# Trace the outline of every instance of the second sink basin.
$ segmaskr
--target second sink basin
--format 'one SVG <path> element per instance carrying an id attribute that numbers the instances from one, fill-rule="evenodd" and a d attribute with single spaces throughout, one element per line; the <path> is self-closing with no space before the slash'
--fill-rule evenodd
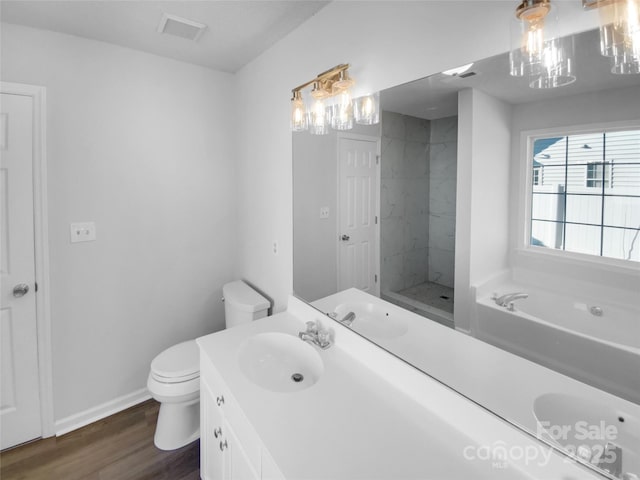
<path id="1" fill-rule="evenodd" d="M 276 392 L 293 392 L 303 390 L 315 384 L 322 375 L 324 368 L 321 356 L 313 347 L 295 336 L 277 332 L 269 332 L 255 335 L 246 339 L 239 348 L 238 359 L 241 370 L 248 379 L 257 385 L 268 390 Z"/>
<path id="2" fill-rule="evenodd" d="M 597 465 L 605 453 L 606 444 L 611 442 L 621 448 L 621 472 L 640 475 L 640 420 L 631 414 L 601 403 L 561 393 L 547 393 L 536 398 L 533 408 L 538 424 L 538 433 L 543 438 L 559 444 L 572 453 L 576 453 L 580 447 L 591 459 L 591 463 Z M 608 465 L 604 462 L 604 468 Z"/>

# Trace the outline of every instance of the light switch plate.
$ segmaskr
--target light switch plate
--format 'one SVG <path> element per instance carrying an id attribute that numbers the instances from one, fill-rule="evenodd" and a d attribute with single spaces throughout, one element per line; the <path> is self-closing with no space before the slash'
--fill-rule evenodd
<path id="1" fill-rule="evenodd" d="M 71 243 L 94 241 L 96 240 L 96 227 L 94 222 L 84 222 L 80 223 L 70 223 L 70 237 Z"/>

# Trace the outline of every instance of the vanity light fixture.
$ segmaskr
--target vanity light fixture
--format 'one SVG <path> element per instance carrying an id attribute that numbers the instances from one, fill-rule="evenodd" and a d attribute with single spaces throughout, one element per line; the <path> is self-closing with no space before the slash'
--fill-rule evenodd
<path id="1" fill-rule="evenodd" d="M 611 58 L 611 72 L 615 74 L 640 74 L 640 0 L 583 0 L 583 8 L 588 9 L 598 8 L 600 19 L 600 50 L 602 55 Z"/>
<path id="2" fill-rule="evenodd" d="M 558 31 L 558 17 L 557 6 L 549 0 L 522 0 L 516 9 L 515 16 L 511 29 L 510 74 L 517 77 L 528 77 L 530 88 L 555 88 L 574 82 L 576 78 L 573 73 L 574 61 L 573 63 L 574 48 L 572 38 L 561 38 Z"/>
<path id="3" fill-rule="evenodd" d="M 356 82 L 348 75 L 349 64 L 340 64 L 320 74 L 316 78 L 297 87 L 292 90 L 291 128 L 294 132 L 306 130 L 315 135 L 329 134 L 329 127 L 338 130 L 348 130 L 353 128 L 354 120 L 358 123 L 369 125 L 379 123 L 379 94 L 368 95 L 354 100 L 351 93 L 351 88 Z M 310 93 L 310 107 L 307 112 L 303 98 L 303 90 L 312 86 Z"/>
<path id="4" fill-rule="evenodd" d="M 373 125 L 379 123 L 380 119 L 380 96 L 378 92 L 372 94 L 363 96 L 356 99 L 355 102 L 354 117 L 357 124 L 368 125 Z"/>

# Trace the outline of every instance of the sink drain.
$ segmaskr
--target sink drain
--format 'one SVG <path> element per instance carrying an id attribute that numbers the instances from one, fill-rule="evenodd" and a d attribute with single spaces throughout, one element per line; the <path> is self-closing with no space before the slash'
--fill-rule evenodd
<path id="1" fill-rule="evenodd" d="M 304 376 L 300 373 L 295 373 L 291 375 L 291 379 L 295 382 L 298 383 L 304 380 Z"/>

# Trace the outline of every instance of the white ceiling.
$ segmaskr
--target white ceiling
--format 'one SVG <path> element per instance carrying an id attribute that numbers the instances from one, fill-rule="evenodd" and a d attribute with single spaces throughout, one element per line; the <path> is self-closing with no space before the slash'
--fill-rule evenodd
<path id="1" fill-rule="evenodd" d="M 326 1 L 260 0 L 202 0 L 198 1 L 104 0 L 1 0 L 0 5 L 0 19 L 4 22 L 44 29 L 102 41 L 228 72 L 235 72 L 255 58 L 312 16 L 330 2 Z M 164 12 L 207 25 L 207 29 L 197 42 L 170 35 L 157 33 L 157 28 Z"/>
<path id="2" fill-rule="evenodd" d="M 609 59 L 600 55 L 598 29 L 574 35 L 575 55 L 575 71 L 576 81 L 569 85 L 553 89 L 534 89 L 529 87 L 527 78 L 517 78 L 509 75 L 509 62 L 508 53 L 480 60 L 474 63 L 469 71 L 477 74 L 467 78 L 447 76 L 441 73 L 385 90 L 381 94 L 381 107 L 385 110 L 430 120 L 457 115 L 457 100 L 459 91 L 466 88 L 475 88 L 510 104 L 527 103 L 547 99 L 613 88 L 621 88 L 640 85 L 640 75 L 615 75 L 611 73 Z"/>

